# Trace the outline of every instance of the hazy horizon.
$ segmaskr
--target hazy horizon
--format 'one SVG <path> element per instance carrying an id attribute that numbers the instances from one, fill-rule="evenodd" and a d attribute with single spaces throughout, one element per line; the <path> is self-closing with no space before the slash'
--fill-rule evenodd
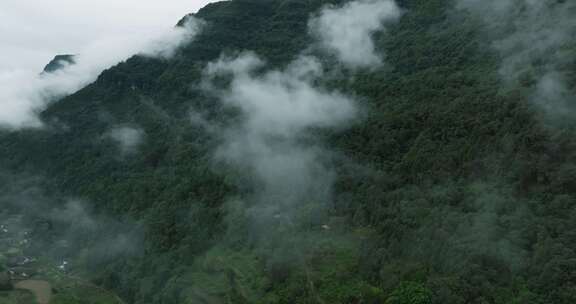
<path id="1" fill-rule="evenodd" d="M 88 47 L 95 44 L 104 39 L 124 39 L 153 35 L 175 25 L 180 18 L 189 13 L 193 13 L 214 0 L 172 0 L 168 6 L 163 2 L 146 0 L 142 1 L 131 0 L 119 1 L 108 0 L 92 1 L 55 0 L 48 2 L 42 2 L 26 0 L 5 0 L 0 3 L 0 17 L 3 21 L 0 25 L 0 36 L 2 40 L 0 47 L 0 73 L 22 70 L 29 71 L 40 71 L 57 54 L 75 54 Z"/>

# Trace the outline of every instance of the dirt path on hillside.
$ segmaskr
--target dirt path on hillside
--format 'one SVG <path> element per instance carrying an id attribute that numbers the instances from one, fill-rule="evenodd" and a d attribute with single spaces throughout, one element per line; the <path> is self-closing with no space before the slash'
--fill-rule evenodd
<path id="1" fill-rule="evenodd" d="M 21 289 L 31 291 L 35 296 L 38 304 L 49 304 L 52 296 L 52 288 L 50 283 L 46 281 L 36 280 L 24 280 L 26 281 L 21 281 L 15 284 L 15 289 Z"/>

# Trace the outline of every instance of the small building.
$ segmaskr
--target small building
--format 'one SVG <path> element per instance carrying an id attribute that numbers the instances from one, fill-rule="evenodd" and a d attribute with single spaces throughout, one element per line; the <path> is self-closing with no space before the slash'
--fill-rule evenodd
<path id="1" fill-rule="evenodd" d="M 32 264 L 35 260 L 31 258 L 24 256 L 17 256 L 15 257 L 9 258 L 6 264 L 8 267 L 12 267 L 25 266 Z"/>
<path id="2" fill-rule="evenodd" d="M 8 274 L 9 273 L 12 280 L 17 280 L 28 279 L 30 278 L 38 273 L 36 269 L 27 267 L 13 267 L 8 270 Z"/>

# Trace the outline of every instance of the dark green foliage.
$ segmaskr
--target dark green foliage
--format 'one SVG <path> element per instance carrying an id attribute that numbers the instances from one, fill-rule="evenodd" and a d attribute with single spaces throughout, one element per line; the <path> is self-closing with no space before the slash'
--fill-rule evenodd
<path id="1" fill-rule="evenodd" d="M 404 282 L 394 290 L 386 302 L 388 304 L 432 304 L 432 292 L 424 286 L 416 283 L 410 282 Z"/>
<path id="2" fill-rule="evenodd" d="M 12 290 L 13 288 L 9 273 L 3 269 L 0 269 L 0 291 L 5 291 Z"/>
<path id="3" fill-rule="evenodd" d="M 182 48 L 171 61 L 136 56 L 104 72 L 96 82 L 50 106 L 41 116 L 49 127 L 41 130 L 3 131 L 0 135 L 0 158 L 3 168 L 45 177 L 56 194 L 87 199 L 98 213 L 119 219 L 132 218 L 146 227 L 145 244 L 140 255 L 123 257 L 92 271 L 94 282 L 117 291 L 129 303 L 387 303 L 391 304 L 524 303 L 574 303 L 576 278 L 576 131 L 570 121 L 559 127 L 546 125 L 528 100 L 525 88 L 503 90 L 497 74 L 498 59 L 478 36 L 476 23 L 453 15 L 447 0 L 399 0 L 406 13 L 400 23 L 391 27 L 388 34 L 375 34 L 377 48 L 386 55 L 387 66 L 375 71 L 346 71 L 328 56 L 321 58 L 333 68 L 322 85 L 359 97 L 364 117 L 348 129 L 321 134 L 324 144 L 343 156 L 334 162 L 337 173 L 334 205 L 316 218 L 301 209 L 305 224 L 295 228 L 279 225 L 269 228 L 280 236 L 269 242 L 256 242 L 245 217 L 235 215 L 226 203 L 237 197 L 249 197 L 253 189 L 243 184 L 240 172 L 218 167 L 212 155 L 222 139 L 190 121 L 190 112 L 198 113 L 211 124 L 224 127 L 236 119 L 236 114 L 199 88 L 205 64 L 223 55 L 252 50 L 277 67 L 282 67 L 304 51 L 312 41 L 307 29 L 308 20 L 322 5 L 341 1 L 299 0 L 239 0 L 209 4 L 196 15 L 208 23 L 196 41 Z M 121 159 L 116 145 L 105 136 L 116 125 L 138 125 L 146 134 L 146 141 L 135 155 Z M 316 222 L 329 223 L 332 231 L 320 231 Z"/>

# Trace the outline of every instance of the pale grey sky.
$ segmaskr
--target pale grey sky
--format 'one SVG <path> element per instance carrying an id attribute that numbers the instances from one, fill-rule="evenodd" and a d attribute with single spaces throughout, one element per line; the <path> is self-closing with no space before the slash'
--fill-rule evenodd
<path id="1" fill-rule="evenodd" d="M 55 54 L 78 53 L 104 40 L 142 39 L 146 36 L 152 36 L 173 26 L 182 17 L 188 13 L 194 12 L 213 0 L 50 0 L 0 0 L 0 60 L 0 72 L 14 70 L 40 71 Z"/>

